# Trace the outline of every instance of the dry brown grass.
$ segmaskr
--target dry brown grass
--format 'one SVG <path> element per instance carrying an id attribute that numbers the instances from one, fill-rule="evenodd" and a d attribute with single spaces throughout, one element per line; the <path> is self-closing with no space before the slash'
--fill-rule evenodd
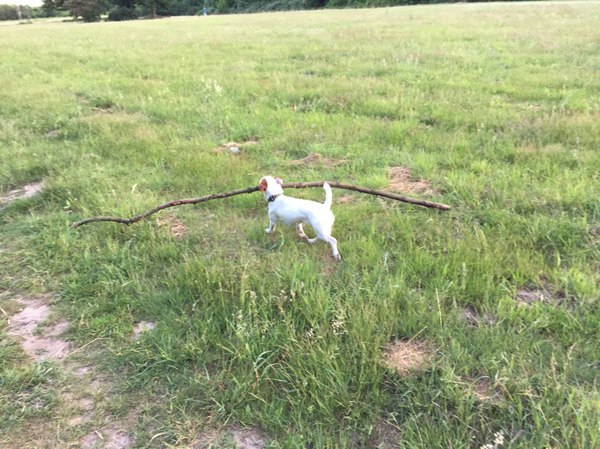
<path id="1" fill-rule="evenodd" d="M 388 367 L 396 370 L 400 375 L 405 376 L 417 372 L 425 370 L 430 367 L 433 359 L 433 350 L 427 342 L 413 340 L 407 341 L 395 341 L 389 344 L 385 352 L 385 363 Z"/>
<path id="2" fill-rule="evenodd" d="M 179 219 L 176 215 L 172 214 L 168 214 L 163 216 L 156 219 L 156 223 L 162 228 L 167 229 L 171 236 L 175 237 L 177 239 L 182 239 L 187 233 L 187 228 L 181 219 Z"/>
<path id="3" fill-rule="evenodd" d="M 436 195 L 439 193 L 434 189 L 433 189 L 428 181 L 421 179 L 414 179 L 409 169 L 404 166 L 397 166 L 395 167 L 391 167 L 388 172 L 388 178 L 389 180 L 388 189 L 394 192 L 432 195 Z"/>
<path id="4" fill-rule="evenodd" d="M 531 144 L 527 144 L 516 148 L 516 152 L 522 154 L 555 154 L 559 153 L 563 151 L 562 145 L 556 144 L 549 145 L 543 146 L 539 146 Z"/>

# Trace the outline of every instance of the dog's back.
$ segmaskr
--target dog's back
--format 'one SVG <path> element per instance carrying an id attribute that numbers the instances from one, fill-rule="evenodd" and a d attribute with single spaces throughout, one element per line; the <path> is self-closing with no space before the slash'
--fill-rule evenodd
<path id="1" fill-rule="evenodd" d="M 325 197 L 324 203 L 319 203 L 315 201 L 285 196 L 283 192 L 281 179 L 270 176 L 265 176 L 260 180 L 259 187 L 268 203 L 270 225 L 265 231 L 270 234 L 275 228 L 277 223 L 281 222 L 289 226 L 295 225 L 301 238 L 306 239 L 309 243 L 313 243 L 318 239 L 326 242 L 332 247 L 333 257 L 337 260 L 342 260 L 337 248 L 337 240 L 330 235 L 335 218 L 331 210 L 332 200 L 332 189 L 328 183 L 324 183 Z M 310 224 L 317 235 L 317 238 L 308 238 L 303 229 L 302 224 Z"/>
<path id="2" fill-rule="evenodd" d="M 299 223 L 303 223 L 312 224 L 317 221 L 323 223 L 326 229 L 330 230 L 334 220 L 333 214 L 330 208 L 331 204 L 331 198 L 329 198 L 329 203 L 321 203 L 311 200 L 295 198 L 284 195 L 276 201 L 269 203 L 269 210 L 274 212 L 284 224 L 290 226 Z"/>

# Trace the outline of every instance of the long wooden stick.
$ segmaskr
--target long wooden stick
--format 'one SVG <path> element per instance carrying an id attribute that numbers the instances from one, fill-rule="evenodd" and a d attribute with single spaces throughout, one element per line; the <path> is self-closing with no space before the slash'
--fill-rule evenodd
<path id="1" fill-rule="evenodd" d="M 255 192 L 259 190 L 259 186 L 253 186 L 228 192 L 208 195 L 197 198 L 182 199 L 170 201 L 162 204 L 152 209 L 129 218 L 102 216 L 91 217 L 73 223 L 70 227 L 75 228 L 83 225 L 96 222 L 114 222 L 129 225 L 142 220 L 162 210 L 172 207 L 188 204 L 196 204 L 215 199 L 221 199 L 237 195 L 251 193 Z M 355 191 L 382 197 L 425 207 L 443 210 L 448 210 L 452 207 L 439 203 L 411 198 L 388 192 L 380 191 L 368 188 L 354 186 L 333 181 L 327 181 L 331 187 L 336 188 Z M 322 187 L 325 181 L 311 182 L 283 183 L 282 188 L 299 188 Z"/>

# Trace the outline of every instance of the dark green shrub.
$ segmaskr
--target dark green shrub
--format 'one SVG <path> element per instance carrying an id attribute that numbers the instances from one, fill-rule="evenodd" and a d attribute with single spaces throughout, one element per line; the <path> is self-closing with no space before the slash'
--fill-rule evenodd
<path id="1" fill-rule="evenodd" d="M 72 17 L 76 18 L 81 17 L 84 22 L 92 22 L 99 21 L 102 13 L 106 11 L 106 4 L 104 0 L 71 0 L 68 5 Z"/>
<path id="2" fill-rule="evenodd" d="M 132 8 L 121 6 L 116 6 L 109 12 L 107 20 L 112 21 L 118 21 L 133 20 L 138 18 L 137 12 Z"/>

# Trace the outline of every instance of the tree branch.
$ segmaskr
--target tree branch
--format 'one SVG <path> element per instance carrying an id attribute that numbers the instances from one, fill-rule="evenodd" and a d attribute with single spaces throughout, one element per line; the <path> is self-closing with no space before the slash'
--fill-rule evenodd
<path id="1" fill-rule="evenodd" d="M 114 222 L 129 225 L 142 220 L 162 210 L 172 207 L 189 204 L 196 204 L 215 199 L 221 199 L 242 194 L 252 193 L 259 190 L 259 186 L 254 186 L 229 192 L 207 195 L 198 198 L 180 199 L 164 203 L 152 209 L 129 218 L 102 216 L 91 217 L 73 223 L 70 227 L 75 228 L 83 225 L 96 222 Z M 439 203 L 411 198 L 387 192 L 345 184 L 333 181 L 327 181 L 332 188 L 336 188 L 360 192 L 425 207 L 443 210 L 449 210 L 450 206 Z M 322 187 L 325 181 L 312 182 L 284 183 L 282 188 L 297 188 Z"/>

